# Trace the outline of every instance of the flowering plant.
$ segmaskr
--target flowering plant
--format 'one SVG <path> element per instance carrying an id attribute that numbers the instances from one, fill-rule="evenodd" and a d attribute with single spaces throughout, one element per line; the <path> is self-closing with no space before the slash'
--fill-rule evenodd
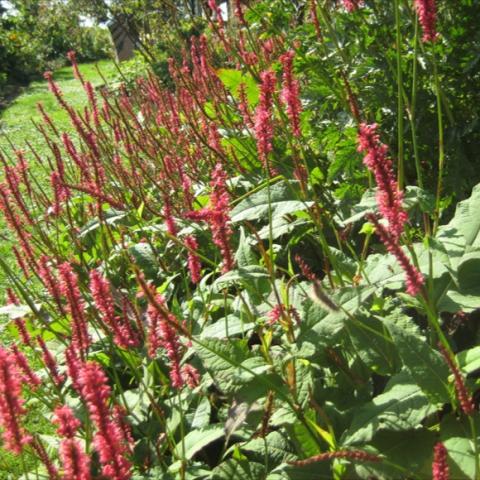
<path id="1" fill-rule="evenodd" d="M 153 75 L 137 79 L 135 88 L 96 92 L 82 76 L 73 52 L 69 56 L 89 103 L 83 112 L 69 106 L 51 73 L 45 73 L 51 92 L 70 118 L 76 135 L 61 132 L 41 106 L 44 123 L 38 127 L 52 153 L 47 159 L 18 149 L 10 161 L 3 157 L 4 180 L 0 185 L 0 208 L 16 242 L 14 265 L 0 258 L 10 284 L 3 313 L 9 314 L 16 344 L 0 348 L 0 419 L 6 449 L 38 458 L 44 468 L 24 475 L 65 479 L 194 478 L 216 479 L 379 478 L 478 478 L 478 415 L 475 397 L 479 349 L 466 329 L 478 330 L 473 321 L 479 300 L 477 281 L 480 188 L 460 204 L 449 223 L 443 222 L 445 152 L 441 79 L 435 62 L 430 85 L 438 118 L 436 179 L 427 178 L 419 156 L 415 97 L 403 82 L 402 28 L 412 27 L 416 66 L 420 49 L 434 49 L 440 41 L 433 2 L 413 2 L 408 13 L 394 1 L 398 95 L 397 145 L 388 147 L 389 127 L 363 101 L 361 83 L 349 69 L 349 46 L 339 38 L 355 35 L 344 26 L 378 14 L 367 2 L 304 3 L 306 23 L 295 27 L 295 2 L 235 2 L 235 19 L 226 24 L 214 1 L 209 2 L 212 18 L 208 33 L 190 40 L 179 62 L 169 61 L 173 90 Z M 54 441 L 24 427 L 30 399 L 36 399 L 55 425 Z M 321 83 L 323 111 L 316 95 L 317 77 L 309 75 L 325 57 L 329 84 Z M 317 54 L 315 68 L 308 65 L 308 46 Z M 341 127 L 330 123 L 334 114 L 346 119 Z M 404 142 L 404 123 L 409 126 L 413 140 Z M 36 171 L 46 172 L 47 185 L 36 177 Z M 342 149 L 354 167 L 349 171 Z M 332 128 L 340 130 L 334 142 Z"/>

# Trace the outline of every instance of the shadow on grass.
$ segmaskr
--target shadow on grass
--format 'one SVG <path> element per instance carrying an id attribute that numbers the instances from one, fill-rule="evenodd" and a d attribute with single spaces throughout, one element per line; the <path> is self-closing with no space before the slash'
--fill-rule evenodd
<path id="1" fill-rule="evenodd" d="M 28 87 L 28 85 L 6 85 L 0 92 L 0 117 L 2 112 L 8 108 L 20 94 L 22 94 Z"/>

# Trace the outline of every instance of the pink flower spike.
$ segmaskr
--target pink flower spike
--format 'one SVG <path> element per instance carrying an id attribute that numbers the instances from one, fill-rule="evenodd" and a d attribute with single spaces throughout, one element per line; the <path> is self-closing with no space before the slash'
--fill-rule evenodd
<path id="1" fill-rule="evenodd" d="M 23 375 L 23 381 L 28 384 L 31 389 L 34 390 L 42 383 L 39 377 L 34 373 L 29 364 L 25 356 L 18 348 L 15 344 L 12 344 L 11 349 L 14 358 L 18 369 Z"/>
<path id="2" fill-rule="evenodd" d="M 92 422 L 97 430 L 93 439 L 93 444 L 98 454 L 104 476 L 113 480 L 128 480 L 131 476 L 131 464 L 127 458 L 128 452 L 128 447 L 125 443 L 121 427 L 113 420 L 108 404 L 111 394 L 111 389 L 108 383 L 108 379 L 100 365 L 92 361 L 88 361 L 82 365 L 78 381 L 81 388 L 81 395 L 87 407 Z"/>
<path id="3" fill-rule="evenodd" d="M 262 164 L 266 165 L 268 155 L 273 149 L 272 141 L 274 132 L 272 120 L 273 112 L 273 94 L 275 89 L 276 77 L 274 71 L 268 70 L 260 74 L 261 81 L 260 90 L 260 100 L 255 112 L 254 126 L 258 152 Z"/>
<path id="4" fill-rule="evenodd" d="M 346 10 L 350 13 L 356 10 L 361 6 L 363 5 L 363 0 L 343 0 L 343 4 Z"/>
<path id="5" fill-rule="evenodd" d="M 5 448 L 16 454 L 20 454 L 24 446 L 32 440 L 32 437 L 27 434 L 20 423 L 20 419 L 26 412 L 23 406 L 24 401 L 21 395 L 21 378 L 15 364 L 15 358 L 0 346 L 0 423 L 3 428 L 3 437 L 5 444 Z"/>
<path id="6" fill-rule="evenodd" d="M 404 271 L 406 275 L 406 289 L 407 293 L 413 296 L 417 295 L 421 291 L 424 284 L 424 278 L 421 272 L 414 266 L 411 263 L 397 241 L 384 226 L 380 223 L 375 215 L 371 214 L 367 214 L 368 221 L 374 224 L 375 230 L 377 234 L 389 253 L 393 255 L 397 260 L 400 266 Z"/>
<path id="7" fill-rule="evenodd" d="M 449 467 L 447 461 L 447 450 L 442 442 L 438 442 L 434 448 L 434 457 L 432 467 L 432 480 L 449 480 Z"/>
<path id="8" fill-rule="evenodd" d="M 293 70 L 293 61 L 295 54 L 291 49 L 280 57 L 280 61 L 283 67 L 283 80 L 281 98 L 286 107 L 287 114 L 290 121 L 293 133 L 295 137 L 299 137 L 301 135 L 300 128 L 300 114 L 302 109 L 300 100 L 299 83 L 294 77 Z"/>
<path id="9" fill-rule="evenodd" d="M 417 11 L 419 22 L 422 27 L 423 32 L 423 36 L 422 38 L 423 42 L 435 42 L 438 38 L 438 34 L 436 31 L 436 7 L 435 0 L 415 0 L 415 7 Z"/>
<path id="10" fill-rule="evenodd" d="M 87 321 L 85 315 L 85 304 L 81 295 L 77 277 L 68 261 L 59 266 L 60 281 L 60 288 L 62 295 L 66 298 L 68 306 L 68 312 L 71 316 L 72 338 L 72 343 L 79 352 L 81 356 L 85 354 L 89 346 L 90 342 L 87 327 Z"/>
<path id="11" fill-rule="evenodd" d="M 403 199 L 403 192 L 398 188 L 391 159 L 387 155 L 388 147 L 380 141 L 376 124 L 369 125 L 364 123 L 359 126 L 358 145 L 358 151 L 366 153 L 363 162 L 374 175 L 377 185 L 377 194 L 376 196 L 378 208 L 381 214 L 388 222 L 388 232 L 394 239 L 398 239 L 403 232 L 408 217 L 402 205 Z"/>
<path id="12" fill-rule="evenodd" d="M 186 246 L 190 249 L 188 252 L 188 265 L 191 279 L 194 284 L 198 283 L 201 279 L 201 270 L 202 266 L 199 257 L 195 253 L 199 247 L 196 238 L 192 235 L 188 235 L 184 240 Z"/>
<path id="13" fill-rule="evenodd" d="M 73 438 L 81 424 L 81 422 L 75 417 L 71 408 L 66 405 L 55 407 L 54 414 L 54 418 L 53 423 L 58 425 L 57 433 L 63 437 L 69 438 Z"/>
<path id="14" fill-rule="evenodd" d="M 134 347 L 138 345 L 138 339 L 134 336 L 129 324 L 128 317 L 116 315 L 114 302 L 109 281 L 96 270 L 90 271 L 90 282 L 89 287 L 96 306 L 101 315 L 103 321 L 112 331 L 115 343 L 122 348 Z"/>

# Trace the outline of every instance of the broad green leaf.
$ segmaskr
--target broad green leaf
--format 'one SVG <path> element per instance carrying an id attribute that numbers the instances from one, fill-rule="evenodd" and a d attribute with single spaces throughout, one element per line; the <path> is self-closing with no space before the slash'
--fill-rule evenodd
<path id="1" fill-rule="evenodd" d="M 374 478 L 378 480 L 387 480 L 405 478 L 418 478 L 426 480 L 430 480 L 432 475 L 432 461 L 434 444 L 439 440 L 436 433 L 423 429 L 407 432 L 379 432 L 368 445 L 372 447 L 386 460 L 376 463 L 359 462 L 351 465 L 347 471 L 346 478 L 357 475 L 364 479 Z"/>
<path id="2" fill-rule="evenodd" d="M 249 458 L 255 461 L 264 462 L 266 457 L 268 457 L 269 465 L 276 466 L 284 462 L 296 459 L 297 458 L 292 449 L 286 437 L 281 432 L 275 431 L 270 433 L 264 438 L 256 438 L 241 446 L 242 452 L 247 453 Z"/>
<path id="3" fill-rule="evenodd" d="M 411 319 L 405 315 L 400 314 L 385 319 L 385 323 L 391 335 L 403 363 L 417 384 L 428 397 L 435 403 L 448 403 L 450 400 L 450 396 L 448 384 L 448 378 L 449 372 L 448 367 L 440 353 L 430 347 L 427 342 L 416 329 L 415 325 Z"/>
<path id="4" fill-rule="evenodd" d="M 99 219 L 95 219 L 86 224 L 79 232 L 78 237 L 81 238 L 85 236 L 89 233 L 99 228 L 103 224 L 105 223 L 109 225 L 112 225 L 116 223 L 120 220 L 126 217 L 128 213 L 123 211 L 119 211 L 111 209 L 103 213 L 102 223 L 97 220 Z"/>
<path id="5" fill-rule="evenodd" d="M 381 375 L 391 375 L 395 373 L 399 370 L 400 360 L 394 344 L 386 327 L 381 321 L 373 317 L 368 317 L 361 315 L 357 315 L 354 320 L 346 320 L 346 327 L 350 340 L 359 358 L 373 371 Z"/>
<path id="6" fill-rule="evenodd" d="M 151 247 L 148 243 L 139 243 L 129 248 L 129 252 L 132 256 L 134 258 L 135 262 L 146 275 L 150 278 L 156 277 L 159 270 L 159 265 L 154 253 Z"/>
<path id="7" fill-rule="evenodd" d="M 480 284 L 480 251 L 478 251 L 465 253 L 458 265 L 457 274 L 458 282 L 460 291 L 467 291 L 478 288 Z"/>
<path id="8" fill-rule="evenodd" d="M 301 334 L 298 340 L 306 340 L 312 333 L 317 335 L 321 341 L 334 341 L 334 336 L 340 332 L 344 327 L 346 319 L 351 315 L 355 316 L 356 312 L 362 307 L 365 307 L 365 303 L 374 292 L 376 287 L 370 286 L 362 287 L 348 287 L 342 288 L 333 295 L 329 292 L 325 292 L 338 307 L 338 311 L 329 311 L 326 305 L 319 302 L 313 302 L 309 308 L 309 327 L 311 325 L 311 331 L 305 331 L 305 337 Z M 313 318 L 317 318 L 317 322 L 312 325 L 311 324 Z"/>
<path id="9" fill-rule="evenodd" d="M 245 342 L 238 340 L 224 340 L 209 338 L 207 339 L 202 339 L 200 343 L 195 343 L 194 347 L 204 367 L 211 375 L 214 381 L 222 391 L 231 391 L 237 387 L 233 384 L 233 377 L 236 371 L 241 364 L 249 355 Z"/>
<path id="10" fill-rule="evenodd" d="M 225 436 L 224 427 L 223 425 L 215 424 L 200 429 L 196 429 L 188 432 L 183 441 L 178 442 L 175 448 L 177 455 L 182 456 L 183 444 L 184 446 L 184 458 L 191 459 L 196 454 L 209 444 L 222 438 Z"/>
<path id="11" fill-rule="evenodd" d="M 226 338 L 234 335 L 245 334 L 249 332 L 254 328 L 255 324 L 251 322 L 246 322 L 237 316 L 232 314 L 225 318 L 223 318 L 204 328 L 200 334 L 201 338 Z"/>
<path id="12" fill-rule="evenodd" d="M 297 420 L 293 425 L 287 428 L 290 432 L 290 437 L 295 445 L 297 451 L 301 452 L 302 457 L 307 458 L 320 453 L 320 448 L 318 442 L 319 437 L 314 434 L 312 428 L 307 428 L 304 424 Z M 309 419 L 313 422 L 315 422 L 315 412 L 311 409 L 304 411 L 304 417 Z M 326 441 L 324 446 L 327 446 Z"/>
<path id="13" fill-rule="evenodd" d="M 414 383 L 409 375 L 403 372 L 392 377 L 383 393 L 377 396 L 370 402 L 356 410 L 351 424 L 343 437 L 342 444 L 346 446 L 369 442 L 378 431 L 406 431 L 420 428 L 423 418 L 436 411 L 420 388 Z"/>
<path id="14" fill-rule="evenodd" d="M 466 246 L 470 248 L 476 248 L 480 247 L 480 184 L 473 188 L 471 197 L 457 204 L 454 218 L 450 221 L 449 226 L 457 229 L 463 236 L 465 238 Z"/>
<path id="15" fill-rule="evenodd" d="M 265 474 L 266 474 L 265 467 L 262 463 L 253 462 L 243 459 L 241 460 L 232 458 L 223 462 L 212 470 L 210 480 L 237 480 L 241 479 L 250 480 L 258 480 L 264 478 Z"/>
<path id="16" fill-rule="evenodd" d="M 239 245 L 235 255 L 236 264 L 241 268 L 247 267 L 253 265 L 257 265 L 258 261 L 254 253 L 252 248 L 248 242 L 245 233 L 245 229 L 242 227 L 240 227 L 240 232 Z"/>
<path id="17" fill-rule="evenodd" d="M 191 429 L 197 429 L 206 427 L 210 422 L 211 409 L 211 405 L 208 397 L 203 397 L 200 401 L 195 411 L 191 424 Z"/>
<path id="18" fill-rule="evenodd" d="M 270 186 L 270 202 L 269 204 L 268 186 L 250 195 L 235 206 L 231 213 L 231 218 L 234 223 L 246 220 L 268 220 L 269 216 L 269 211 L 271 208 L 272 221 L 285 215 L 308 209 L 312 202 L 304 202 L 298 199 L 296 192 L 298 186 L 293 182 L 280 182 Z"/>
<path id="19" fill-rule="evenodd" d="M 251 287 L 256 281 L 269 278 L 269 276 L 265 268 L 257 265 L 252 265 L 242 268 L 237 268 L 228 272 L 216 279 L 213 285 L 215 291 L 217 292 L 233 284 L 240 284 L 247 288 Z"/>
<path id="20" fill-rule="evenodd" d="M 459 365 L 462 371 L 464 371 L 467 375 L 480 369 L 480 346 L 477 346 L 460 352 L 456 355 Z"/>
<path id="21" fill-rule="evenodd" d="M 468 420 L 464 418 L 460 419 L 451 414 L 442 419 L 440 430 L 441 439 L 448 451 L 451 479 L 471 479 L 475 478 L 475 458 L 474 447 L 472 439 L 472 434 Z M 477 445 L 480 440 L 478 436 L 480 424 L 477 419 L 474 419 L 476 425 L 477 437 Z"/>
<path id="22" fill-rule="evenodd" d="M 285 217 L 276 217 L 272 222 L 272 226 L 271 231 L 273 241 L 274 240 L 293 231 L 298 227 L 304 226 L 310 223 L 304 219 L 291 220 Z M 270 226 L 266 225 L 259 230 L 258 234 L 259 238 L 264 239 L 269 238 L 270 234 Z"/>
<path id="23" fill-rule="evenodd" d="M 456 313 L 460 311 L 467 313 L 480 309 L 480 286 L 474 289 L 466 290 L 461 292 L 454 289 L 449 290 L 444 296 L 438 304 L 437 307 L 440 312 Z"/>
<path id="24" fill-rule="evenodd" d="M 224 68 L 217 70 L 217 75 L 225 86 L 232 94 L 235 98 L 239 99 L 239 86 L 244 83 L 248 102 L 250 106 L 255 106 L 258 101 L 259 95 L 259 88 L 253 77 L 248 73 L 243 73 L 239 70 L 235 69 L 227 69 Z"/>
<path id="25" fill-rule="evenodd" d="M 365 215 L 376 211 L 377 209 L 376 190 L 368 189 L 363 195 L 359 203 L 354 206 L 351 210 L 351 215 L 340 222 L 345 225 L 364 219 Z M 429 193 L 415 186 L 407 186 L 405 191 L 404 200 L 404 207 L 408 210 L 419 204 L 421 211 L 432 212 L 434 207 L 434 200 Z"/>

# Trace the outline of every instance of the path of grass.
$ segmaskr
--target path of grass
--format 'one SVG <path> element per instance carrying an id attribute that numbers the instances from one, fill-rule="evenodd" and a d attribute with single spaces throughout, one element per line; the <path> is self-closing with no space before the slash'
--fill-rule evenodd
<path id="1" fill-rule="evenodd" d="M 29 154 L 26 140 L 32 145 L 41 157 L 51 154 L 42 136 L 35 127 L 32 120 L 38 123 L 42 123 L 42 119 L 37 109 L 37 104 L 41 102 L 60 131 L 72 132 L 73 130 L 66 112 L 57 104 L 56 100 L 49 90 L 47 82 L 43 80 L 32 82 L 27 89 L 12 102 L 9 107 L 0 113 L 0 151 L 8 158 L 13 154 L 8 139 L 12 142 L 16 148 L 25 150 L 28 158 Z M 83 108 L 87 101 L 82 85 L 74 77 L 71 67 L 65 67 L 54 72 L 54 78 L 60 87 L 67 102 L 75 108 Z M 107 81 L 111 81 L 118 73 L 113 62 L 106 59 L 95 64 L 91 63 L 80 65 L 80 70 L 85 79 L 91 81 L 95 87 L 104 83 L 96 68 L 97 65 Z M 0 254 L 4 258 L 9 258 L 10 244 L 0 239 Z M 0 271 L 0 305 L 3 300 L 5 285 L 4 273 Z"/>
<path id="2" fill-rule="evenodd" d="M 7 109 L 0 113 L 0 150 L 6 157 L 11 157 L 11 148 L 5 134 L 9 137 L 16 147 L 26 150 L 28 159 L 29 154 L 26 145 L 27 139 L 41 156 L 51 155 L 41 135 L 34 126 L 31 120 L 42 122 L 36 106 L 38 102 L 42 103 L 57 127 L 61 131 L 73 132 L 66 112 L 61 109 L 50 92 L 46 81 L 38 81 L 33 83 L 11 103 Z M 64 94 L 65 100 L 75 108 L 82 108 L 87 102 L 83 87 L 73 76 L 71 68 L 65 67 L 55 72 L 54 77 Z M 13 480 L 22 477 L 22 468 L 19 459 L 0 448 L 0 480 Z M 39 404 L 29 416 L 26 423 L 27 430 L 48 434 L 53 429 L 50 423 L 42 414 Z M 95 86 L 103 84 L 103 80 L 97 71 L 94 64 L 85 64 L 80 66 L 81 74 Z M 107 81 L 112 80 L 118 73 L 112 61 L 100 61 L 98 66 Z M 2 258 L 12 261 L 10 242 L 0 239 L 0 254 Z M 0 342 L 7 345 L 13 341 L 8 330 L 4 329 L 5 323 L 0 320 Z M 6 281 L 3 274 L 0 270 L 0 306 L 4 303 Z M 26 460 L 27 468 L 32 468 L 36 461 L 31 457 L 27 456 Z M 4 225 L 0 220 L 0 230 Z M 34 400 L 30 397 L 29 404 Z"/>

